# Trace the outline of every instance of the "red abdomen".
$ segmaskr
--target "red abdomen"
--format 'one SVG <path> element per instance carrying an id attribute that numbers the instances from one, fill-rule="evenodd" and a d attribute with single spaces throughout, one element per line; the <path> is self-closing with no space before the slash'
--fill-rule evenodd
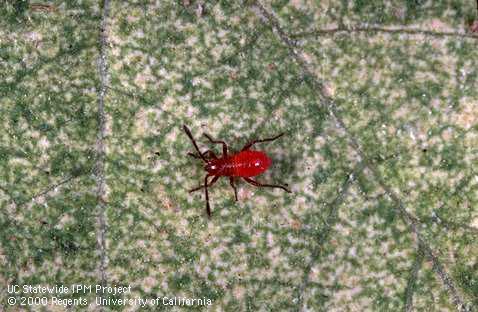
<path id="1" fill-rule="evenodd" d="M 231 155 L 224 159 L 217 159 L 221 164 L 218 163 L 218 167 L 222 167 L 222 171 L 217 173 L 218 175 L 225 176 L 250 177 L 258 175 L 262 173 L 268 169 L 271 164 L 271 160 L 269 158 L 265 153 L 259 151 L 245 150 L 247 151 L 242 151 L 236 154 Z"/>

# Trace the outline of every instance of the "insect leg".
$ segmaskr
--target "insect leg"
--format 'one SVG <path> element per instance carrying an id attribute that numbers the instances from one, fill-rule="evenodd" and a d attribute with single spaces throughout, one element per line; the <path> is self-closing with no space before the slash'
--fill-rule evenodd
<path id="1" fill-rule="evenodd" d="M 206 156 L 206 155 L 210 158 L 217 159 L 217 157 L 213 151 L 212 150 L 208 150 L 201 154 L 204 156 Z M 201 159 L 202 158 L 193 153 L 188 153 L 188 155 L 197 159 Z"/>
<path id="2" fill-rule="evenodd" d="M 214 159 L 218 159 L 218 158 L 215 153 L 211 150 L 207 150 L 206 152 L 206 154 L 207 152 L 209 157 Z"/>
<path id="3" fill-rule="evenodd" d="M 217 144 L 222 144 L 223 148 L 223 157 L 227 156 L 228 149 L 227 144 L 223 141 L 219 140 L 215 140 L 209 135 L 205 133 L 204 132 L 204 136 L 212 143 Z"/>
<path id="4" fill-rule="evenodd" d="M 280 134 L 272 138 L 263 139 L 259 140 L 254 140 L 248 143 L 243 147 L 241 151 L 247 150 L 252 146 L 257 143 L 261 143 L 266 142 L 273 141 L 279 138 L 285 134 L 283 133 Z"/>
<path id="5" fill-rule="evenodd" d="M 235 199 L 237 202 L 238 200 L 237 190 L 234 184 L 234 179 L 233 177 L 229 177 L 230 184 L 233 189 L 234 189 Z"/>
<path id="6" fill-rule="evenodd" d="M 208 187 L 210 187 L 218 180 L 220 176 L 215 176 L 208 185 Z M 189 190 L 189 193 L 191 193 L 201 189 L 204 188 L 204 185 L 201 185 L 193 189 Z"/>
<path id="7" fill-rule="evenodd" d="M 291 193 L 291 191 L 284 186 L 280 185 L 264 184 L 258 182 L 252 179 L 247 177 L 243 177 L 244 180 L 249 183 L 257 187 L 267 187 L 276 188 L 280 188 L 287 192 Z"/>
<path id="8" fill-rule="evenodd" d="M 204 184 L 206 200 L 206 206 L 207 212 L 209 219 L 211 216 L 211 212 L 209 200 L 207 180 L 210 175 L 206 175 L 205 178 Z"/>
<path id="9" fill-rule="evenodd" d="M 186 125 L 183 125 L 183 128 L 186 133 L 192 142 L 196 150 L 203 161 L 207 163 L 208 162 L 204 155 L 201 153 L 194 138 L 193 137 L 189 129 Z"/>
<path id="10" fill-rule="evenodd" d="M 187 155 L 193 157 L 197 159 L 201 159 L 202 158 L 193 153 L 189 152 L 188 151 Z"/>

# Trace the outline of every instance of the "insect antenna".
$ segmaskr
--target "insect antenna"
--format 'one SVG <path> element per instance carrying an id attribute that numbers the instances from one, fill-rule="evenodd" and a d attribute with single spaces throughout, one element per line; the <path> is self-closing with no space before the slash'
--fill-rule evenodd
<path id="1" fill-rule="evenodd" d="M 195 140 L 192 135 L 192 134 L 189 129 L 186 125 L 183 125 L 183 128 L 186 133 L 192 142 L 201 159 L 206 163 L 208 163 L 207 159 L 205 157 L 200 151 L 197 145 Z"/>

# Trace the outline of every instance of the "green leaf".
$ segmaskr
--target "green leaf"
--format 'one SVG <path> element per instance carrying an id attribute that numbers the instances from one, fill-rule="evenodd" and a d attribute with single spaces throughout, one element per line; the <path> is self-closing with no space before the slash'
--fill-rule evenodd
<path id="1" fill-rule="evenodd" d="M 412 311 L 449 310 L 472 311 L 478 303 L 477 279 L 478 251 L 478 181 L 477 36 L 468 29 L 477 16 L 474 1 L 208 1 L 87 1 L 5 1 L 0 12 L 0 107 L 0 277 L 6 285 L 83 285 L 131 286 L 131 293 L 103 295 L 108 299 L 159 298 L 160 309 L 167 309 L 161 298 L 211 299 L 212 310 L 241 311 L 331 311 L 335 310 Z M 202 133 L 227 142 L 230 155 L 251 141 L 285 134 L 275 141 L 253 145 L 273 159 L 270 169 L 253 179 L 268 184 L 287 184 L 292 193 L 275 188 L 257 188 L 237 177 L 238 202 L 226 176 L 209 189 L 212 218 L 207 217 L 204 191 L 187 192 L 205 182 L 204 162 L 187 155 L 197 152 L 182 127 L 188 125 L 201 151 L 210 150 L 221 157 L 222 145 L 211 143 Z M 95 310 L 96 292 L 81 294 Z M 136 307 L 111 305 L 103 309 L 130 310 Z M 203 310 L 205 305 L 197 299 L 190 309 Z M 80 294 L 70 293 L 64 298 L 79 298 Z"/>

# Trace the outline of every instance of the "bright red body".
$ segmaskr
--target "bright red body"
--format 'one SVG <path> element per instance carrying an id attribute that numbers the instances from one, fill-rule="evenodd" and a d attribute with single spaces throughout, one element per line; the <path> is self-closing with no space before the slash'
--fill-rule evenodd
<path id="1" fill-rule="evenodd" d="M 227 156 L 224 158 L 212 159 L 206 164 L 205 169 L 210 175 L 218 176 L 241 177 L 250 177 L 259 175 L 268 169 L 272 162 L 268 156 L 263 152 L 250 150 L 246 150 L 235 154 Z"/>
<path id="2" fill-rule="evenodd" d="M 219 140 L 215 140 L 207 134 L 203 134 L 212 144 L 221 144 L 223 148 L 222 157 L 218 157 L 212 150 L 208 150 L 201 152 L 191 132 L 187 126 L 183 124 L 183 129 L 191 141 L 197 153 L 198 154 L 190 153 L 187 154 L 197 159 L 201 159 L 205 164 L 204 169 L 208 172 L 204 179 L 204 184 L 190 190 L 189 192 L 197 191 L 204 188 L 206 200 L 206 208 L 208 216 L 211 217 L 211 211 L 209 201 L 208 189 L 221 177 L 228 177 L 231 186 L 234 190 L 235 200 L 238 201 L 238 193 L 233 180 L 239 177 L 248 183 L 256 187 L 262 187 L 279 188 L 290 193 L 291 191 L 285 186 L 277 184 L 267 184 L 261 183 L 251 178 L 265 172 L 270 166 L 272 162 L 268 156 L 263 152 L 249 149 L 255 144 L 273 141 L 280 137 L 285 133 L 282 133 L 274 137 L 260 140 L 254 140 L 248 143 L 242 148 L 240 152 L 233 154 L 228 154 L 228 145 L 223 141 Z M 211 176 L 213 178 L 208 180 Z"/>

